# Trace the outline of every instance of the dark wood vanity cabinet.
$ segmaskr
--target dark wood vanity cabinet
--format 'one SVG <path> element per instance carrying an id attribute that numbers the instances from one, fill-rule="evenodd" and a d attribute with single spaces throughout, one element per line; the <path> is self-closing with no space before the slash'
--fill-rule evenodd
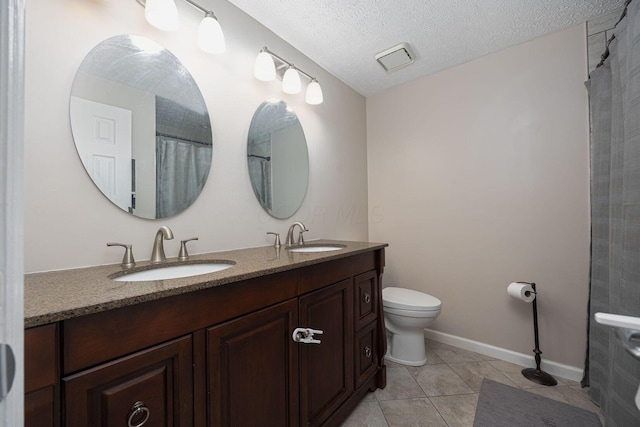
<path id="1" fill-rule="evenodd" d="M 300 396 L 301 426 L 319 426 L 343 404 L 354 390 L 353 363 L 353 280 L 350 278 L 300 297 L 300 314 L 299 325 L 323 332 L 315 337 L 321 343 L 298 344 L 300 348 L 300 377 L 301 391 Z"/>
<path id="2" fill-rule="evenodd" d="M 53 343 L 60 346 L 61 357 L 55 357 L 56 369 L 53 381 L 48 386 L 61 403 L 52 399 L 54 423 L 28 424 L 47 427 L 60 420 L 62 426 L 124 426 L 129 425 L 202 427 L 209 426 L 339 426 L 367 392 L 385 386 L 385 368 L 381 358 L 386 344 L 379 292 L 379 280 L 384 262 L 384 251 L 379 249 L 282 272 L 67 320 L 51 327 L 60 329 L 59 340 L 55 334 Z M 321 343 L 302 343 L 294 341 L 293 332 L 298 327 L 323 331 L 313 337 Z"/>
<path id="3" fill-rule="evenodd" d="M 292 340 L 291 333 L 296 326 L 298 310 L 296 299 L 291 300 L 207 329 L 207 386 L 209 426 L 258 426 L 266 424 L 285 427 L 298 425 L 298 347 Z"/>
<path id="4" fill-rule="evenodd" d="M 24 338 L 24 362 L 25 366 L 24 379 L 25 396 L 24 401 L 25 413 L 24 423 L 26 427 L 51 427 L 59 425 L 59 384 L 58 380 L 59 374 L 58 366 L 57 324 L 51 324 L 27 329 Z"/>
<path id="5" fill-rule="evenodd" d="M 191 426 L 193 418 L 193 406 L 192 341 L 190 336 L 176 339 L 67 377 L 63 379 L 65 427 L 84 427 L 89 426 L 100 427 L 123 426 Z"/>

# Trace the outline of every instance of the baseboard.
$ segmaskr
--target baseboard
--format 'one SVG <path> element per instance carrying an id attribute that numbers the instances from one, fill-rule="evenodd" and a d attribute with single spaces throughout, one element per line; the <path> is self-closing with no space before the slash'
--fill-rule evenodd
<path id="1" fill-rule="evenodd" d="M 425 337 L 434 341 L 440 342 L 478 353 L 523 366 L 535 367 L 535 361 L 533 355 L 528 355 L 520 353 L 464 338 L 429 329 L 425 329 Z M 582 379 L 583 369 L 543 359 L 541 363 L 541 369 L 550 374 L 578 382 Z"/>

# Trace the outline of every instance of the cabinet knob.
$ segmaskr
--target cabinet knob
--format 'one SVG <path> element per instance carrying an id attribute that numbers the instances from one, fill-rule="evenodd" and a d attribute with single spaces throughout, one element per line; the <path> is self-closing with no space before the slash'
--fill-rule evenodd
<path id="1" fill-rule="evenodd" d="M 141 427 L 145 425 L 148 420 L 150 416 L 150 411 L 145 405 L 143 401 L 137 401 L 133 406 L 130 414 L 128 418 L 128 427 Z"/>
<path id="2" fill-rule="evenodd" d="M 364 349 L 364 353 L 367 358 L 370 358 L 372 354 L 371 348 L 367 346 Z"/>
<path id="3" fill-rule="evenodd" d="M 371 301 L 371 297 L 369 293 L 365 293 L 363 296 L 363 300 L 365 304 L 369 304 Z"/>

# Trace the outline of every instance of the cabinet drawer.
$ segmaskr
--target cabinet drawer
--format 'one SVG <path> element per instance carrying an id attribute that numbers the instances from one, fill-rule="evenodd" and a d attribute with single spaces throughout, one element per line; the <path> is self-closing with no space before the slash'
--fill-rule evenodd
<path id="1" fill-rule="evenodd" d="M 58 372 L 57 367 L 58 360 L 57 355 L 56 323 L 38 327 L 25 330 L 24 341 L 24 361 L 25 365 L 24 369 L 25 381 L 24 385 L 25 394 L 48 386 L 54 385 L 57 381 Z"/>
<path id="2" fill-rule="evenodd" d="M 64 321 L 62 330 L 63 338 L 63 374 L 70 374 L 166 341 L 265 307 L 295 297 L 299 274 L 295 269 L 287 272 L 278 273 L 194 292 L 71 319 Z"/>
<path id="3" fill-rule="evenodd" d="M 156 426 L 184 426 L 193 425 L 193 405 L 192 340 L 190 335 L 151 348 L 63 379 L 63 391 L 65 398 L 65 416 L 64 425 L 68 427 L 92 426 L 96 427 L 122 425 L 143 425 Z"/>
<path id="4" fill-rule="evenodd" d="M 357 333 L 355 346 L 355 360 L 356 388 L 358 387 L 371 377 L 377 370 L 378 361 L 376 323 L 374 322 L 367 326 Z"/>
<path id="5" fill-rule="evenodd" d="M 356 294 L 355 301 L 355 330 L 358 330 L 372 321 L 377 317 L 378 305 L 378 283 L 376 271 L 370 271 L 359 275 L 354 278 Z"/>

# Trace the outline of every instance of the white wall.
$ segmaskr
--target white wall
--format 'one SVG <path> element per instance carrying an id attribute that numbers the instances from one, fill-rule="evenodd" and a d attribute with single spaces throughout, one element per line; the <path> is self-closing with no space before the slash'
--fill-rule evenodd
<path id="1" fill-rule="evenodd" d="M 535 281 L 539 288 L 540 339 L 543 358 L 581 368 L 584 361 L 587 311 L 589 247 L 589 155 L 587 93 L 583 83 L 586 79 L 585 27 L 579 26 L 505 50 L 443 72 L 386 91 L 367 99 L 367 114 L 370 240 L 388 242 L 384 286 L 397 285 L 430 293 L 443 301 L 442 314 L 432 326 L 435 330 L 531 355 L 533 346 L 532 306 L 506 296 L 506 286 L 513 281 Z"/>
<path id="2" fill-rule="evenodd" d="M 200 14 L 183 1 L 177 3 L 183 27 L 176 33 L 164 33 L 145 23 L 143 8 L 134 0 L 121 1 L 29 0 L 27 7 L 26 57 L 25 204 L 25 272 L 32 272 L 120 262 L 122 255 L 118 249 L 105 247 L 108 241 L 132 243 L 136 260 L 149 259 L 153 237 L 159 225 L 169 225 L 176 238 L 165 245 L 168 256 L 176 256 L 181 238 L 199 236 L 200 240 L 191 244 L 189 252 L 198 253 L 271 244 L 266 231 L 285 233 L 292 221 L 301 220 L 310 230 L 306 238 L 367 239 L 367 184 L 365 99 L 238 9 L 224 0 L 202 0 L 201 4 L 214 10 L 224 29 L 228 51 L 220 57 L 199 52 L 195 42 Z M 186 211 L 175 217 L 155 221 L 135 218 L 120 210 L 100 193 L 88 177 L 76 152 L 71 133 L 68 114 L 69 96 L 76 70 L 87 53 L 102 40 L 118 34 L 136 34 L 155 40 L 176 55 L 191 73 L 203 93 L 213 125 L 214 149 L 212 171 L 200 198 Z M 267 98 L 284 98 L 297 113 L 306 135 L 310 160 L 309 188 L 302 208 L 290 219 L 283 221 L 269 217 L 255 199 L 247 173 L 246 142 L 249 125 L 255 109 Z M 303 94 L 291 96 L 282 93 L 278 82 L 262 83 L 252 77 L 254 58 L 263 45 L 320 79 L 326 101 L 320 106 L 306 106 Z"/>

